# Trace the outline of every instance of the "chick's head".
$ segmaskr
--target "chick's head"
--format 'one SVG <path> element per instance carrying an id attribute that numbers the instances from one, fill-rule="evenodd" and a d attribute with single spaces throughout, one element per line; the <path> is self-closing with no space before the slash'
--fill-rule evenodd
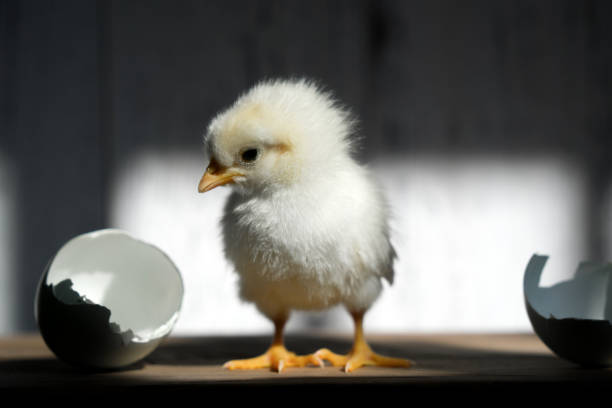
<path id="1" fill-rule="evenodd" d="M 351 136 L 353 124 L 350 114 L 338 105 L 328 93 L 323 92 L 313 83 L 304 80 L 294 81 L 271 81 L 260 83 L 239 98 L 231 107 L 217 115 L 210 123 L 205 139 L 205 145 L 210 162 L 199 184 L 199 192 L 205 192 L 225 184 L 235 185 L 242 191 L 256 191 L 286 187 L 303 181 L 314 180 L 328 172 L 342 167 L 341 163 L 349 158 L 351 149 Z"/>

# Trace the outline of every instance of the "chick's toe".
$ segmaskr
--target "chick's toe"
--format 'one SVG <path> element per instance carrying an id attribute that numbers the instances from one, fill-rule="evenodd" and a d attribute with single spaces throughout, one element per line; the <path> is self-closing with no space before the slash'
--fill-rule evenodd
<path id="1" fill-rule="evenodd" d="M 314 354 L 299 356 L 294 353 L 289 351 L 282 345 L 273 345 L 263 354 L 254 358 L 237 360 L 231 360 L 224 364 L 224 368 L 232 370 L 236 370 L 240 369 L 245 370 L 254 369 L 269 368 L 273 371 L 280 373 L 287 367 L 304 367 L 309 365 L 313 365 L 323 367 L 324 363 L 319 357 Z"/>
<path id="2" fill-rule="evenodd" d="M 321 349 L 314 353 L 314 356 L 330 362 L 333 366 L 342 367 L 345 372 L 351 372 L 361 367 L 366 366 L 397 367 L 409 368 L 415 364 L 411 360 L 389 357 L 378 354 L 372 351 L 365 341 L 363 344 L 355 345 L 354 349 L 346 355 L 341 355 L 334 353 L 328 349 Z"/>

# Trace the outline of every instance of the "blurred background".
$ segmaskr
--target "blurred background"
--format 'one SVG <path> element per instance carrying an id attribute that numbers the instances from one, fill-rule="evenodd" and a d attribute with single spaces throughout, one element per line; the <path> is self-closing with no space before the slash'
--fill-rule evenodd
<path id="1" fill-rule="evenodd" d="M 612 1 L 407 1 L 361 0 L 339 1 L 157 1 L 30 1 L 0 0 L 0 335 L 36 331 L 32 304 L 38 279 L 50 258 L 70 237 L 99 228 L 119 227 L 164 249 L 181 269 L 186 289 L 182 315 L 174 334 L 269 333 L 270 323 L 237 297 L 236 278 L 223 258 L 218 223 L 227 189 L 198 196 L 196 186 L 205 167 L 201 138 L 210 118 L 256 82 L 266 78 L 307 76 L 321 82 L 358 115 L 363 142 L 359 154 L 383 185 L 393 209 L 393 240 L 399 255 L 394 286 L 388 286 L 365 320 L 369 332 L 518 332 L 531 330 L 523 304 L 522 275 L 532 253 L 552 255 L 541 282 L 546 286 L 570 277 L 579 259 L 608 260 L 612 257 Z M 319 313 L 295 313 L 288 330 L 314 329 L 350 331 L 351 321 L 341 308 Z"/>

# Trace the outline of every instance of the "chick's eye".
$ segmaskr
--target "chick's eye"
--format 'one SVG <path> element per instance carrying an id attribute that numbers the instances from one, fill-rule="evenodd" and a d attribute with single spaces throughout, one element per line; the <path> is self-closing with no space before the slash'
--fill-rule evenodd
<path id="1" fill-rule="evenodd" d="M 241 157 L 242 161 L 248 163 L 252 162 L 256 160 L 258 155 L 258 150 L 253 148 L 254 149 L 248 149 L 243 152 L 242 151 Z"/>

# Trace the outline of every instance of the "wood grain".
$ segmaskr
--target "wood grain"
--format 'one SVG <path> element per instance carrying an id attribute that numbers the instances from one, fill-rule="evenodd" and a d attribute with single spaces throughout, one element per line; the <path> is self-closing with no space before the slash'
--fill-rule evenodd
<path id="1" fill-rule="evenodd" d="M 288 369 L 280 375 L 267 370 L 231 371 L 222 369 L 222 363 L 228 359 L 252 356 L 263 351 L 268 345 L 268 337 L 213 337 L 169 338 L 152 354 L 143 361 L 121 371 L 109 372 L 87 372 L 73 368 L 57 360 L 38 336 L 25 336 L 0 339 L 0 390 L 37 389 L 41 391 L 84 390 L 91 391 L 148 389 L 194 391 L 202 387 L 246 385 L 269 386 L 347 385 L 415 387 L 419 389 L 434 387 L 456 387 L 468 389 L 477 386 L 484 390 L 504 386 L 535 385 L 541 386 L 566 385 L 573 389 L 584 387 L 609 387 L 612 383 L 612 369 L 584 369 L 555 357 L 534 335 L 520 334 L 481 335 L 427 335 L 369 336 L 375 350 L 394 356 L 412 358 L 418 365 L 410 369 L 366 368 L 347 374 L 334 367 L 319 368 L 315 367 Z M 351 346 L 349 337 L 331 335 L 321 336 L 293 335 L 287 338 L 287 347 L 299 353 L 307 353 L 324 346 L 339 352 L 346 352 Z"/>

